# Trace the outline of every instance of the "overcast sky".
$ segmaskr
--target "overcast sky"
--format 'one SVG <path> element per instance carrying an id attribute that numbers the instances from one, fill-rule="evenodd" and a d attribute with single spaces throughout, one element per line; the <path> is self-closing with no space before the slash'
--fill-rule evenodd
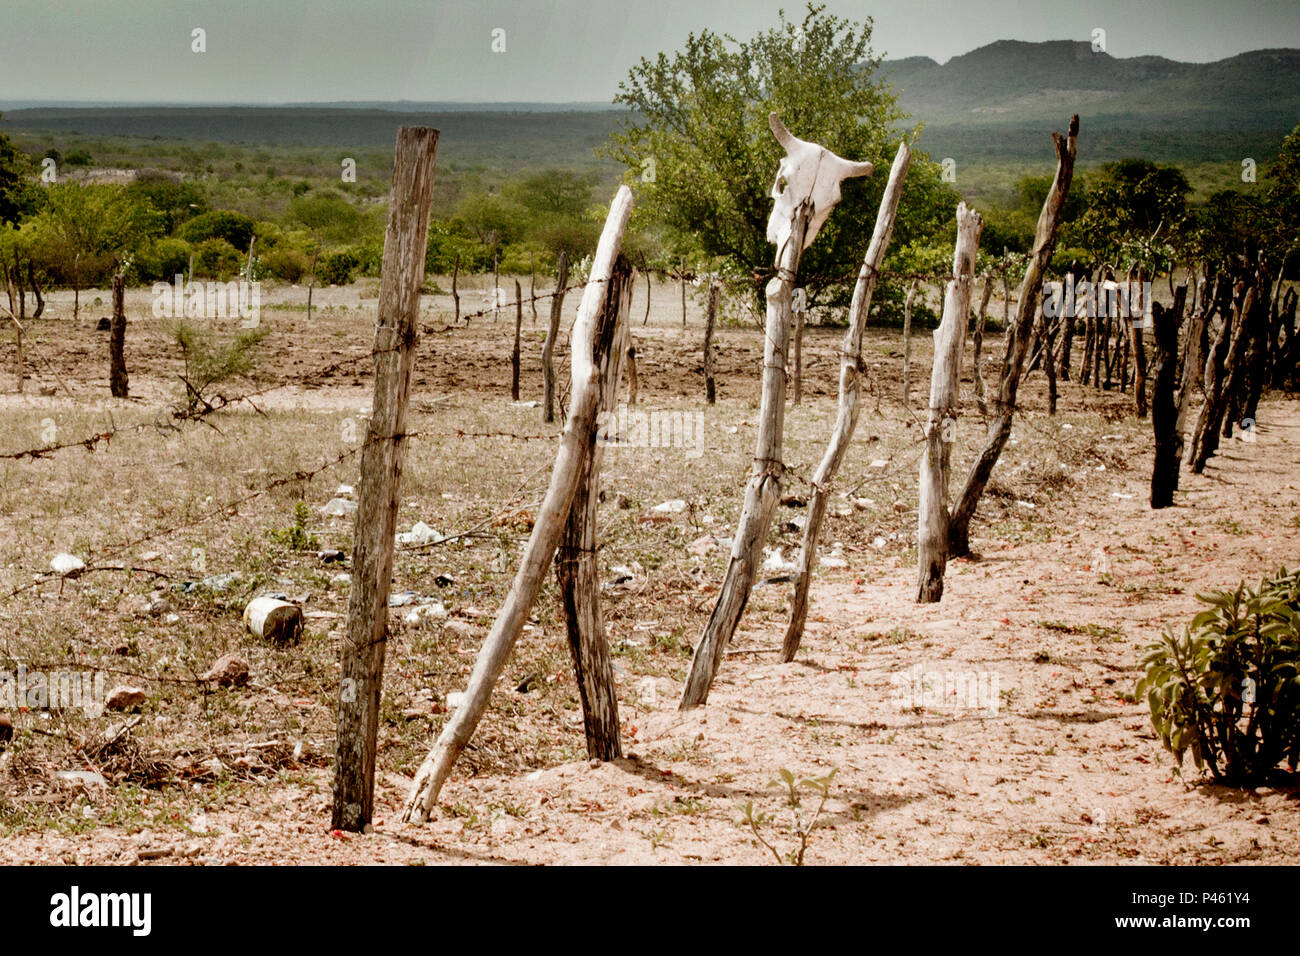
<path id="1" fill-rule="evenodd" d="M 705 28 L 746 37 L 775 23 L 781 7 L 795 20 L 804 8 L 789 0 L 276 0 L 0 0 L 0 100 L 51 100 L 190 102 L 272 102 L 362 100 L 478 101 L 607 101 L 638 58 L 680 48 L 687 34 Z M 995 40 L 1089 39 L 1095 27 L 1105 28 L 1108 52 L 1117 57 L 1155 54 L 1186 61 L 1210 61 L 1260 47 L 1300 47 L 1300 3 L 1295 0 L 902 0 L 828 0 L 828 9 L 848 18 L 875 17 L 874 49 L 891 57 L 926 55 L 942 61 Z M 207 53 L 190 52 L 194 28 L 206 30 Z M 506 52 L 492 53 L 492 30 L 504 29 Z"/>

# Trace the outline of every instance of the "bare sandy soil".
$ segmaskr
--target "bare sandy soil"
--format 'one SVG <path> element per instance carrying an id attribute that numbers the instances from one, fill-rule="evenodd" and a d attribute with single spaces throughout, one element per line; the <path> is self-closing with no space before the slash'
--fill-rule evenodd
<path id="1" fill-rule="evenodd" d="M 671 450 L 634 460 L 607 457 L 605 486 L 633 497 L 629 510 L 607 502 L 608 566 L 638 562 L 631 579 L 603 596 L 618 664 L 626 760 L 592 765 L 582 755 L 581 724 L 552 593 L 546 595 L 472 747 L 455 771 L 428 826 L 404 827 L 397 819 L 409 776 L 445 717 L 444 695 L 459 688 L 512 569 L 528 520 L 453 556 L 400 558 L 395 588 L 429 589 L 428 576 L 450 562 L 479 589 L 447 599 L 454 621 L 417 630 L 395 622 L 374 833 L 345 835 L 328 830 L 335 626 L 345 603 L 308 562 L 277 555 L 267 578 L 312 591 L 316 633 L 293 655 L 253 648 L 221 601 L 180 609 L 205 622 L 180 638 L 123 606 L 155 586 L 146 580 L 26 592 L 2 604 L 5 666 L 77 644 L 77 660 L 108 662 L 125 635 L 139 644 L 119 668 L 156 676 L 132 759 L 98 760 L 110 787 L 71 790 L 50 782 L 56 770 L 79 764 L 88 727 L 69 723 L 62 743 L 35 714 L 12 714 L 18 737 L 0 761 L 4 863 L 770 863 L 794 850 L 820 799 L 805 790 L 797 810 L 772 783 L 785 768 L 802 778 L 834 773 L 824 807 L 806 841 L 806 863 L 1288 863 L 1300 856 L 1298 786 L 1237 791 L 1205 783 L 1162 751 L 1133 692 L 1142 647 L 1196 612 L 1195 594 L 1295 565 L 1300 514 L 1300 401 L 1273 396 L 1261 405 L 1257 442 L 1227 441 L 1202 476 L 1184 475 L 1176 507 L 1155 513 L 1146 505 L 1150 425 L 1132 418 L 1129 399 L 1065 384 L 1058 417 L 1042 412 L 1042 376 L 1031 376 L 1022 393 L 1026 407 L 973 532 L 978 558 L 951 564 L 941 604 L 914 604 L 915 427 L 897 397 L 901 344 L 895 331 L 871 331 L 876 383 L 840 485 L 854 492 L 832 516 L 825 540 L 841 542 L 846 566 L 817 572 L 805 644 L 794 664 L 774 663 L 785 623 L 786 585 L 759 586 L 706 707 L 683 715 L 675 709 L 690 651 L 722 575 L 719 548 L 687 549 L 701 534 L 729 535 L 752 442 L 761 336 L 734 328 L 721 334 L 721 403 L 709 412 L 710 454 L 687 470 Z M 338 417 L 370 403 L 365 361 L 310 383 L 269 390 L 257 400 L 268 421 L 244 408 L 215 419 L 223 435 L 194 426 L 159 453 L 148 433 L 94 456 L 105 483 L 141 482 L 140 492 L 103 510 L 85 536 L 149 526 L 151 474 L 175 497 L 222 495 L 250 466 L 265 478 L 326 452 Z M 415 428 L 553 436 L 534 410 L 509 406 L 506 321 L 447 331 L 445 317 L 431 310 L 419 359 Z M 5 450 L 20 446 L 27 423 L 58 412 L 132 420 L 174 394 L 175 357 L 161 328 L 142 318 L 131 326 L 132 368 L 141 403 L 107 403 L 102 334 L 51 325 L 38 346 L 74 396 L 31 394 L 54 377 L 36 368 L 25 399 L 4 395 Z M 536 468 L 520 507 L 536 499 L 555 447 L 549 438 L 501 443 L 482 438 L 471 467 L 456 442 L 412 469 L 404 524 L 436 507 L 445 529 L 491 517 Z M 68 548 L 67 522 L 95 505 L 77 496 L 79 458 L 6 463 L 0 517 L 5 592 L 31 580 L 55 547 Z M 362 306 L 315 317 L 272 313 L 273 347 L 258 371 L 270 382 L 365 352 L 373 318 Z M 701 391 L 695 304 L 686 334 L 666 304 L 637 332 L 644 404 L 691 409 Z M 809 333 L 806 404 L 790 415 L 792 491 L 815 466 L 834 411 L 836 332 Z M 252 659 L 252 685 L 211 695 L 164 678 L 184 674 L 182 645 L 201 662 L 233 647 Z M 193 541 L 215 542 L 233 525 L 259 534 L 284 505 L 258 500 L 214 529 L 143 544 L 175 575 Z M 37 621 L 71 610 L 84 618 L 72 639 L 42 632 Z M 285 460 L 257 428 L 281 439 L 300 430 L 310 447 Z M 689 512 L 651 521 L 649 505 L 683 496 Z M 71 512 L 46 514 L 35 501 L 44 492 L 69 499 Z M 306 495 L 315 506 L 350 472 L 343 467 Z M 914 379 L 928 379 L 929 335 L 919 335 Z M 960 464 L 970 459 L 979 427 L 972 406 Z M 347 523 L 322 530 L 327 545 L 347 548 Z M 520 694 L 513 685 L 535 669 L 542 690 Z M 202 449 L 235 442 L 203 471 Z M 539 376 L 535 348 L 525 354 L 525 379 Z M 773 544 L 787 548 L 799 538 L 775 528 Z M 174 457 L 195 465 L 164 477 Z M 749 804 L 763 841 L 742 820 Z M 142 774 L 152 755 L 167 768 Z M 778 526 L 800 513 L 783 507 Z"/>

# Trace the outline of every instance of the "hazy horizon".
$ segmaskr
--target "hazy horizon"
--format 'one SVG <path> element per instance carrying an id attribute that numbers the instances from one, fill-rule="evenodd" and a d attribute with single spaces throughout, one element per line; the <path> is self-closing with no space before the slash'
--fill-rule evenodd
<path id="1" fill-rule="evenodd" d="M 0 107 L 73 105 L 154 106 L 257 106 L 406 103 L 450 105 L 608 105 L 626 71 L 642 58 L 682 48 L 688 34 L 707 29 L 744 38 L 775 24 L 783 6 L 792 22 L 802 18 L 803 6 L 794 2 L 663 0 L 655 6 L 630 1 L 557 0 L 527 6 L 505 0 L 403 0 L 368 6 L 345 0 L 284 0 L 269 9 L 245 0 L 219 5 L 207 0 L 120 0 L 112 5 L 76 0 L 51 8 L 49 0 L 8 0 L 0 21 Z M 1216 61 L 1254 50 L 1300 47 L 1300 4 L 1278 0 L 1247 2 L 1098 0 L 1087 11 L 1063 0 L 1028 7 L 1013 0 L 982 0 L 958 4 L 921 0 L 883 0 L 867 5 L 849 0 L 827 0 L 828 11 L 854 20 L 874 15 L 873 53 L 894 60 L 924 55 L 941 63 L 999 40 L 1089 40 L 1097 27 L 1105 31 L 1106 52 L 1115 57 L 1160 56 L 1192 64 Z M 206 52 L 192 52 L 192 30 L 205 30 Z"/>

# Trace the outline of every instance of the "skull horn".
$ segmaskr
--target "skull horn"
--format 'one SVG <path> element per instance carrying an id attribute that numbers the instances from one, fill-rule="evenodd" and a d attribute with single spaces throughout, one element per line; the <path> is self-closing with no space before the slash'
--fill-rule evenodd
<path id="1" fill-rule="evenodd" d="M 788 150 L 795 139 L 785 126 L 776 112 L 769 113 L 769 124 L 772 131 L 779 144 L 784 148 Z"/>

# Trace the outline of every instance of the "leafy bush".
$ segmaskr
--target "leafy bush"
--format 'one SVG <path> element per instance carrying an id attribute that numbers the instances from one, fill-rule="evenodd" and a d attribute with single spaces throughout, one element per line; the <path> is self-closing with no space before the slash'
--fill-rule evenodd
<path id="1" fill-rule="evenodd" d="M 184 240 L 173 238 L 164 238 L 156 241 L 137 255 L 135 261 L 135 270 L 141 282 L 161 281 L 171 282 L 177 274 L 186 274 L 192 247 Z"/>
<path id="2" fill-rule="evenodd" d="M 183 239 L 193 244 L 198 244 L 211 239 L 222 239 L 238 250 L 246 250 L 253 235 L 256 225 L 253 219 L 240 213 L 227 210 L 214 210 L 197 216 L 184 223 L 181 233 Z"/>
<path id="3" fill-rule="evenodd" d="M 292 249 L 282 247 L 269 252 L 262 260 L 267 272 L 276 278 L 297 284 L 309 272 L 311 265 L 310 259 L 302 253 Z"/>
<path id="4" fill-rule="evenodd" d="M 1216 780 L 1235 786 L 1254 786 L 1270 776 L 1284 757 L 1293 772 L 1300 758 L 1300 573 L 1282 570 L 1252 590 L 1243 583 L 1233 592 L 1220 591 L 1196 596 L 1210 608 L 1196 615 L 1180 636 L 1167 631 L 1159 642 L 1149 646 L 1141 664 L 1146 672 L 1136 691 L 1147 698 L 1154 726 L 1163 744 L 1180 762 L 1188 751 L 1198 769 L 1208 769 Z"/>
<path id="5" fill-rule="evenodd" d="M 292 551 L 312 551 L 320 548 L 319 539 L 308 530 L 308 523 L 312 517 L 310 509 L 302 500 L 295 502 L 293 524 L 283 529 L 269 529 L 268 537 Z"/>
<path id="6" fill-rule="evenodd" d="M 243 265 L 243 259 L 239 250 L 221 238 L 210 238 L 197 243 L 194 248 L 196 276 L 225 280 L 239 273 Z"/>
<path id="7" fill-rule="evenodd" d="M 322 257 L 318 263 L 316 273 L 321 282 L 326 285 L 346 285 L 352 280 L 353 274 L 360 264 L 359 256 L 352 250 L 346 249 L 334 252 Z"/>
<path id="8" fill-rule="evenodd" d="M 268 332 L 265 326 L 243 331 L 231 338 L 220 340 L 210 332 L 184 321 L 176 321 L 170 329 L 171 338 L 181 351 L 185 365 L 185 410 L 191 412 L 199 409 L 208 410 L 214 407 L 207 395 L 211 387 L 236 378 L 248 376 L 254 369 L 256 348 Z M 218 395 L 216 408 L 224 403 Z"/>

